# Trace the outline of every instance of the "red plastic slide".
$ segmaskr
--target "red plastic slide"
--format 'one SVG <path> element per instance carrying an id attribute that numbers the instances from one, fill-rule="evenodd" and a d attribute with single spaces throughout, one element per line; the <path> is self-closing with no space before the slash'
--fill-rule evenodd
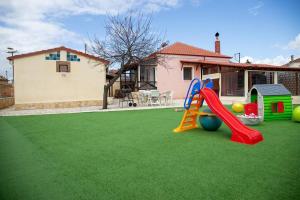
<path id="1" fill-rule="evenodd" d="M 231 129 L 232 133 L 231 140 L 237 142 L 248 144 L 255 144 L 263 140 L 263 138 L 260 132 L 256 130 L 250 128 L 246 126 L 235 116 L 226 108 L 223 106 L 219 99 L 219 98 L 213 90 L 208 88 L 204 88 L 202 89 L 201 89 L 200 93 L 204 98 L 209 107 L 212 111 L 214 113 L 220 118 L 221 118 L 226 125 Z"/>

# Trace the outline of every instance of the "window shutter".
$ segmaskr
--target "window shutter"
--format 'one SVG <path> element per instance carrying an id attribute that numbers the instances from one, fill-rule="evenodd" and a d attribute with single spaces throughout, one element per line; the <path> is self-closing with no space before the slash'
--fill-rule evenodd
<path id="1" fill-rule="evenodd" d="M 278 105 L 277 109 L 278 113 L 283 113 L 284 111 L 284 106 L 283 102 L 278 102 L 278 103 L 277 107 Z"/>

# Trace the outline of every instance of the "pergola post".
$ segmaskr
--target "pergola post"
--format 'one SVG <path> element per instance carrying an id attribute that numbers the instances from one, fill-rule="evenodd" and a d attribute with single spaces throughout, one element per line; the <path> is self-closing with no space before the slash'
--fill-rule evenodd
<path id="1" fill-rule="evenodd" d="M 248 92 L 249 88 L 247 87 L 249 87 L 248 82 L 248 78 L 249 78 L 248 74 L 248 70 L 245 70 L 244 73 L 244 96 L 247 97 Z"/>
<path id="2" fill-rule="evenodd" d="M 274 71 L 274 84 L 278 84 L 278 72 L 276 71 Z"/>
<path id="3" fill-rule="evenodd" d="M 140 64 L 136 67 L 138 68 L 137 73 L 137 79 L 138 85 L 137 83 L 138 89 L 139 91 L 140 85 Z"/>

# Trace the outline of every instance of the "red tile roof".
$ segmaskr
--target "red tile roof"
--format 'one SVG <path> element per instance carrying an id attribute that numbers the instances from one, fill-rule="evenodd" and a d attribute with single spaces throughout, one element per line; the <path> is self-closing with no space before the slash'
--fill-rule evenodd
<path id="1" fill-rule="evenodd" d="M 295 59 L 289 63 L 291 63 L 300 62 L 300 58 L 296 58 L 298 59 Z"/>
<path id="2" fill-rule="evenodd" d="M 108 63 L 110 62 L 102 58 L 91 55 L 86 53 L 69 48 L 62 46 L 60 47 L 54 48 L 38 51 L 22 54 L 15 55 L 13 56 L 7 57 L 8 60 L 12 60 L 21 58 L 28 57 L 41 54 L 55 52 L 55 51 L 59 51 L 63 50 L 66 51 L 79 55 L 102 62 L 106 64 L 110 64 Z"/>
<path id="3" fill-rule="evenodd" d="M 280 66 L 264 64 L 242 63 L 224 62 L 207 61 L 203 60 L 195 61 L 185 60 L 181 60 L 181 63 L 200 64 L 216 65 L 228 67 L 239 68 L 250 70 L 261 70 L 280 71 L 300 71 L 300 68 L 290 67 Z"/>
<path id="4" fill-rule="evenodd" d="M 300 63 L 300 58 L 298 58 L 292 61 L 289 61 L 289 62 L 281 66 L 286 67 L 287 67 L 291 64 L 296 63 Z"/>
<path id="5" fill-rule="evenodd" d="M 167 46 L 156 53 L 164 54 L 177 55 L 197 56 L 213 57 L 228 58 L 232 58 L 232 57 L 225 55 L 224 55 L 210 51 L 196 47 L 184 43 L 178 42 L 174 43 L 174 44 Z"/>

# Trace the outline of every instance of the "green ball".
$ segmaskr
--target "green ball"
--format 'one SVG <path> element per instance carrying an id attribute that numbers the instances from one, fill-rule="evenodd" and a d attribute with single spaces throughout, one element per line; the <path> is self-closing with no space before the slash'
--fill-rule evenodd
<path id="1" fill-rule="evenodd" d="M 297 122 L 300 122 L 300 106 L 297 106 L 293 111 L 293 120 Z"/>
<path id="2" fill-rule="evenodd" d="M 208 107 L 206 107 L 202 109 L 202 112 L 208 113 L 212 113 L 211 109 Z"/>
<path id="3" fill-rule="evenodd" d="M 218 117 L 214 116 L 200 116 L 199 119 L 199 121 L 201 125 L 203 128 L 204 129 L 208 131 L 215 131 L 220 128 L 220 127 L 222 124 L 222 122 Z M 202 110 L 202 112 L 211 113 L 213 112 L 208 108 L 206 108 Z"/>

